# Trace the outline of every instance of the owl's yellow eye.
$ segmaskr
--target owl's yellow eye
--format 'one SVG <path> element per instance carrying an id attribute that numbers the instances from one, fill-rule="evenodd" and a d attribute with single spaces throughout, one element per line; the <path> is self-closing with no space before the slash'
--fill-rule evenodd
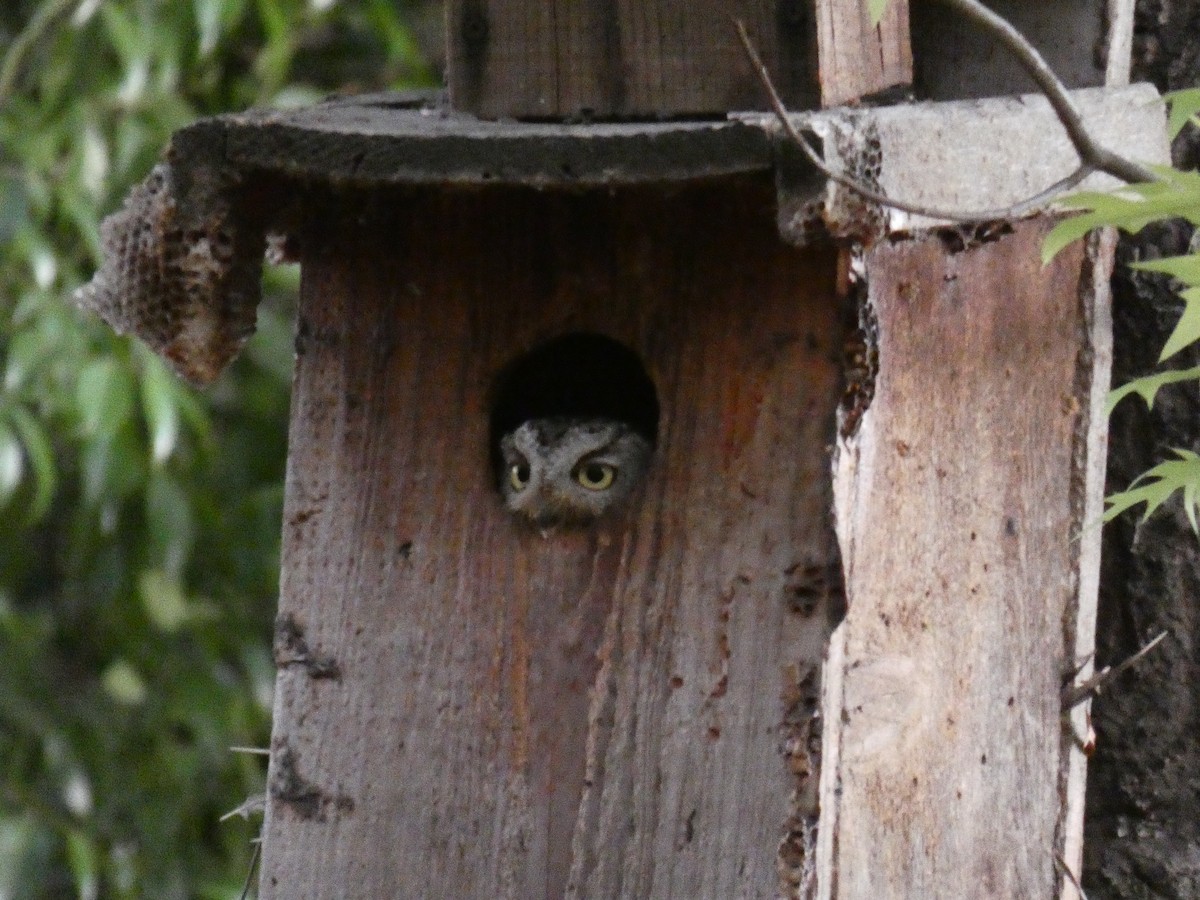
<path id="1" fill-rule="evenodd" d="M 510 467 L 509 474 L 509 481 L 514 490 L 522 490 L 529 481 L 530 473 L 529 465 L 523 462 L 514 464 Z"/>
<path id="2" fill-rule="evenodd" d="M 614 466 L 605 463 L 595 462 L 588 462 L 581 465 L 575 472 L 576 479 L 580 485 L 590 490 L 597 491 L 605 490 L 613 484 L 616 474 L 616 470 Z"/>

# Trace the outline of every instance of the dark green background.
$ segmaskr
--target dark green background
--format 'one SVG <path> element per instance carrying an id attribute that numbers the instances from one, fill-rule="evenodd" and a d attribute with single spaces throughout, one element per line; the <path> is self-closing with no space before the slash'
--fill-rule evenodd
<path id="1" fill-rule="evenodd" d="M 293 268 L 269 271 L 258 333 L 231 371 L 203 393 L 188 388 L 142 347 L 75 311 L 69 296 L 97 267 L 99 223 L 147 173 L 173 131 L 200 116 L 256 105 L 306 104 L 334 90 L 350 92 L 435 83 L 438 6 L 380 0 L 50 0 L 9 2 L 0 7 L 0 632 L 0 897 L 237 898 L 242 889 L 259 818 L 217 820 L 264 788 L 265 759 L 229 751 L 231 745 L 267 745 L 273 680 L 270 635 L 278 585 L 278 553 L 292 341 L 291 306 L 298 276 Z"/>

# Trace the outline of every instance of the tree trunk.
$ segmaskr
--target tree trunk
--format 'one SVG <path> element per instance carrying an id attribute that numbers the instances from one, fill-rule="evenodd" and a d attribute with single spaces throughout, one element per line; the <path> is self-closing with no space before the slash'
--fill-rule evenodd
<path id="1" fill-rule="evenodd" d="M 1192 900 L 1200 895 L 1200 660 L 1200 544 L 1176 500 L 1139 527 L 1135 513 L 1123 516 L 1105 529 L 1097 647 L 1097 665 L 1114 664 L 1129 656 L 1157 632 L 1169 628 L 1171 637 L 1095 702 L 1092 716 L 1099 740 L 1089 768 L 1084 880 L 1091 900 Z M 1167 278 L 1128 270 L 1129 261 L 1187 253 L 1191 229 L 1179 222 L 1155 226 L 1139 236 L 1122 238 L 1114 281 L 1114 386 L 1155 370 L 1159 353 L 1182 307 Z M 1113 413 L 1110 436 L 1108 491 L 1125 490 L 1131 480 L 1167 456 L 1171 447 L 1199 449 L 1200 393 L 1193 382 L 1161 390 L 1152 412 L 1138 399 L 1125 400 Z M 1134 80 L 1153 80 L 1162 91 L 1194 86 L 1200 81 L 1200 3 L 1195 0 L 1152 0 L 1138 3 L 1133 64 Z M 1196 128 L 1175 141 L 1175 164 L 1194 169 L 1200 159 Z M 1166 363 L 1173 369 L 1200 364 L 1200 351 L 1193 347 Z"/>

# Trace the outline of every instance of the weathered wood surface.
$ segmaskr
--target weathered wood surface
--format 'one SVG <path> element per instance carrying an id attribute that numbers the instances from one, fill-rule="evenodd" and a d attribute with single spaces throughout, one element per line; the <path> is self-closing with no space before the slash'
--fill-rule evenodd
<path id="1" fill-rule="evenodd" d="M 262 878 L 264 898 L 687 898 L 776 897 L 778 847 L 794 823 L 791 796 L 804 761 L 784 753 L 815 699 L 805 679 L 821 654 L 825 625 L 821 604 L 831 545 L 829 447 L 840 384 L 841 325 L 832 248 L 796 250 L 777 239 L 771 180 L 760 176 L 680 189 L 573 195 L 504 189 L 400 194 L 383 205 L 397 210 L 394 220 L 356 227 L 332 222 L 305 251 L 283 549 L 277 691 Z M 656 458 L 639 500 L 626 512 L 589 530 L 541 535 L 502 510 L 488 465 L 488 397 L 496 373 L 517 354 L 558 333 L 580 329 L 611 335 L 640 353 L 657 385 L 663 414 Z"/>
<path id="2" fill-rule="evenodd" d="M 664 0 L 581 0 L 569 3 L 547 3 L 542 0 L 452 0 L 447 3 L 447 67 L 453 107 L 485 117 L 672 116 L 723 113 L 730 110 L 765 109 L 765 98 L 745 58 L 731 18 L 743 19 L 787 104 L 800 110 L 817 106 L 816 47 L 812 0 L 692 0 L 686 4 Z"/>
<path id="3" fill-rule="evenodd" d="M 847 104 L 887 89 L 910 84 L 913 79 L 913 54 L 910 46 L 908 0 L 890 0 L 878 25 L 871 26 L 867 0 L 816 0 L 817 45 L 821 106 L 828 108 Z"/>
<path id="4" fill-rule="evenodd" d="M 866 256 L 870 301 L 878 323 L 878 367 L 874 396 L 856 435 L 839 447 L 835 479 L 836 511 L 847 582 L 848 614 L 831 641 L 826 687 L 819 865 L 823 898 L 995 897 L 1048 898 L 1059 894 L 1055 858 L 1060 855 L 1077 871 L 1083 760 L 1062 710 L 1060 691 L 1093 639 L 1097 527 L 1083 519 L 1098 512 L 1105 420 L 1100 407 L 1108 372 L 1106 284 L 1075 245 L 1043 269 L 1038 250 L 1050 223 L 1029 220 L 967 247 L 936 234 L 880 244 Z"/>
<path id="5" fill-rule="evenodd" d="M 920 97 L 941 100 L 1001 96 L 1030 92 L 1035 86 L 1013 55 L 996 41 L 995 37 L 975 23 L 934 1 L 913 4 L 912 23 L 915 89 Z M 1039 51 L 1062 82 L 1073 89 L 1105 84 L 1105 64 L 1096 49 L 1102 46 L 1106 37 L 1105 4 L 1096 0 L 990 0 L 985 4 L 1014 25 Z M 1128 61 L 1128 46 L 1126 42 L 1124 59 Z M 1112 0 L 1123 5 L 1127 0 Z"/>
<path id="6" fill-rule="evenodd" d="M 409 95 L 388 92 L 332 101 L 296 110 L 259 109 L 203 120 L 175 135 L 171 156 L 187 158 L 203 154 L 209 148 L 219 151 L 230 164 L 257 175 L 268 172 L 338 184 L 469 183 L 585 186 L 670 181 L 769 170 L 772 164 L 771 142 L 764 130 L 736 121 L 721 120 L 586 123 L 489 121 L 445 109 L 440 94 Z"/>
<path id="7" fill-rule="evenodd" d="M 442 109 L 438 94 L 414 95 L 390 92 L 338 99 L 300 109 L 257 109 L 200 120 L 176 133 L 166 154 L 172 169 L 189 179 L 211 178 L 214 170 L 261 197 L 275 178 L 341 186 L 521 184 L 535 186 L 591 187 L 699 179 L 771 171 L 780 163 L 773 140 L 778 130 L 774 115 L 748 112 L 729 119 L 609 123 L 491 122 Z M 832 165 L 856 164 L 829 134 L 855 130 L 874 134 L 876 162 L 881 156 L 883 187 L 898 194 L 915 180 L 921 202 L 954 205 L 1004 202 L 1039 190 L 1071 170 L 1077 158 L 1043 96 L 1028 95 L 993 100 L 820 111 L 792 117 L 797 126 L 825 138 L 826 161 Z M 1165 116 L 1154 86 L 1142 84 L 1118 90 L 1085 89 L 1072 94 L 1088 126 L 1103 141 L 1144 162 L 1166 159 Z M 809 201 L 822 195 L 824 183 L 809 177 Z M 1094 176 L 1083 184 L 1094 189 L 1114 183 L 1108 176 Z M 805 174 L 816 174 L 808 162 L 795 161 Z M 1026 151 L 1035 142 L 1038 154 Z"/>

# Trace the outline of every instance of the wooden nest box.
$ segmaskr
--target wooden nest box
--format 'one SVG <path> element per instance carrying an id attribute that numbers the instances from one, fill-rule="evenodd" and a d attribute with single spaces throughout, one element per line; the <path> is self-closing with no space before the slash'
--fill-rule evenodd
<path id="1" fill-rule="evenodd" d="M 279 667 L 260 897 L 419 898 L 1048 897 L 1069 889 L 1054 860 L 1078 869 L 1082 798 L 1081 709 L 1063 711 L 1061 687 L 1091 648 L 1098 532 L 1080 529 L 1099 515 L 1107 380 L 1107 243 L 1073 247 L 1042 268 L 1047 215 L 963 227 L 899 213 L 828 180 L 782 134 L 745 62 L 724 2 L 521 4 L 452 0 L 448 8 L 450 101 L 379 95 L 208 119 L 178 133 L 163 164 L 104 229 L 109 257 L 82 301 L 147 340 L 195 381 L 214 378 L 251 331 L 266 236 L 302 264 L 276 654 Z M 734 4 L 825 164 L 891 196 L 967 211 L 1013 203 L 1069 172 L 1074 158 L 1050 108 L 1040 97 L 813 111 L 911 82 L 906 4 L 896 0 L 877 29 L 859 2 Z M 588 525 L 540 527 L 505 508 L 500 439 L 527 418 L 623 419 L 654 445 L 643 477 L 623 503 Z M 1080 92 L 1088 124 L 1136 158 L 1164 159 L 1166 139 L 1145 87 Z"/>

